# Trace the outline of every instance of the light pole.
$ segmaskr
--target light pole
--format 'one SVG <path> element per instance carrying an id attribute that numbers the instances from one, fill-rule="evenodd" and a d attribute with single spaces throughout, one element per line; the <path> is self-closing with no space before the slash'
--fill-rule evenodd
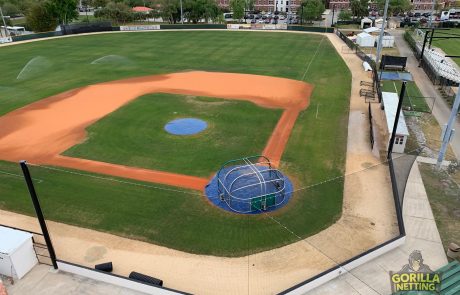
<path id="1" fill-rule="evenodd" d="M 454 131 L 452 127 L 458 113 L 460 105 L 460 88 L 456 96 L 447 125 L 445 130 L 443 133 L 442 143 L 440 151 L 438 157 L 436 167 L 439 169 L 441 166 L 447 147 L 453 136 Z"/>
<path id="2" fill-rule="evenodd" d="M 429 17 L 429 24 L 428 22 L 430 29 L 432 26 L 432 21 L 433 13 L 435 8 L 436 2 L 436 0 L 432 0 L 432 6 L 431 13 Z"/>
<path id="3" fill-rule="evenodd" d="M 181 18 L 181 24 L 183 24 L 183 9 L 182 0 L 180 0 L 180 4 Z"/>
<path id="4" fill-rule="evenodd" d="M 387 15 L 388 8 L 389 4 L 389 0 L 386 0 L 385 2 L 384 13 L 381 31 L 380 32 L 379 40 L 377 50 L 376 62 L 376 66 L 378 66 L 383 43 L 383 39 L 385 26 Z"/>
<path id="5" fill-rule="evenodd" d="M 334 20 L 335 8 L 335 4 L 333 4 L 332 9 L 332 13 L 333 11 L 332 16 L 331 27 L 335 26 L 334 25 Z"/>
<path id="6" fill-rule="evenodd" d="M 7 36 L 9 35 L 6 23 L 4 17 L 1 7 L 0 8 L 0 16 L 2 19 L 4 26 L 5 33 L 5 37 L 9 37 Z"/>

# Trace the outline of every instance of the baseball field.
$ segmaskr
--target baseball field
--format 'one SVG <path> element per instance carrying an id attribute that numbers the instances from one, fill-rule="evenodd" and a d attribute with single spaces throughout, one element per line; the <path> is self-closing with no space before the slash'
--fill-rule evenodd
<path id="1" fill-rule="evenodd" d="M 434 39 L 433 44 L 435 46 L 440 48 L 448 55 L 457 55 L 460 51 L 460 43 L 458 39 Z M 447 31 L 436 34 L 435 35 L 436 37 L 451 36 L 453 34 L 457 36 L 460 34 L 460 29 L 458 28 L 452 28 Z M 459 66 L 460 64 L 460 59 L 456 58 L 451 59 L 458 64 Z"/>
<path id="2" fill-rule="evenodd" d="M 7 127 L 0 130 L 0 209 L 33 215 L 33 209 L 16 160 L 23 159 L 31 161 L 31 170 L 46 217 L 51 220 L 111 233 L 192 253 L 222 256 L 241 256 L 282 246 L 312 235 L 330 226 L 342 215 L 343 182 L 339 179 L 322 185 L 315 185 L 344 174 L 348 115 L 351 80 L 349 70 L 327 38 L 321 35 L 253 32 L 202 31 L 122 33 L 72 37 L 1 47 L 2 73 L 0 77 L 0 122 Z M 288 204 L 275 212 L 255 215 L 245 215 L 230 213 L 213 206 L 204 195 L 202 187 L 227 160 L 264 153 L 270 154 L 278 166 L 293 182 L 294 192 Z M 174 136 L 164 131 L 163 126 L 171 120 L 188 117 L 199 118 L 207 122 L 208 128 L 203 132 L 189 136 Z M 186 181 L 175 185 L 167 179 L 170 174 L 172 178 L 182 175 Z M 129 177 L 132 169 L 133 174 L 144 172 L 152 174 L 152 178 Z M 68 126 L 72 132 L 58 134 L 59 126 Z M 285 122 L 291 117 L 293 124 L 286 136 Z M 290 101 L 302 100 L 302 106 L 296 109 Z M 92 169 L 95 163 L 102 163 L 106 169 Z M 122 87 L 131 87 L 129 96 Z M 180 83 L 191 84 L 181 90 Z M 278 146 L 286 138 L 286 145 Z M 71 120 L 79 125 L 69 125 Z M 57 154 L 50 157 L 48 151 Z"/>

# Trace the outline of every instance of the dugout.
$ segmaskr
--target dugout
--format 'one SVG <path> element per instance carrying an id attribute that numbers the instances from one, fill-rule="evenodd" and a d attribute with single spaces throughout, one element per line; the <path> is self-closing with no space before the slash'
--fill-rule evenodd
<path id="1" fill-rule="evenodd" d="M 390 138 L 393 128 L 396 116 L 398 105 L 399 97 L 397 93 L 389 92 L 382 92 L 382 106 L 386 123 L 388 137 Z M 409 133 L 405 120 L 403 113 L 401 111 L 398 123 L 395 136 L 395 140 L 393 148 L 393 152 L 400 153 L 404 153 L 405 147 Z"/>

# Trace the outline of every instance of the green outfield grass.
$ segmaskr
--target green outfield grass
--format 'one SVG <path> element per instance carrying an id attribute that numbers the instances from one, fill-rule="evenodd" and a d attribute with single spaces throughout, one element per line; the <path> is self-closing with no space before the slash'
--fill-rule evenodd
<path id="1" fill-rule="evenodd" d="M 281 169 L 288 174 L 297 189 L 289 204 L 274 213 L 254 216 L 232 214 L 211 206 L 204 196 L 195 191 L 177 192 L 174 187 L 116 179 L 112 180 L 89 176 L 84 172 L 76 171 L 66 172 L 32 166 L 32 173 L 48 219 L 134 238 L 189 252 L 225 256 L 240 256 L 285 245 L 316 233 L 334 223 L 341 215 L 343 192 L 343 179 L 315 186 L 310 185 L 342 175 L 344 171 L 351 76 L 348 69 L 328 40 L 319 35 L 252 32 L 155 32 L 151 33 L 123 33 L 73 37 L 0 48 L 3 72 L 0 76 L 0 115 L 37 100 L 74 88 L 99 82 L 138 76 L 192 70 L 232 72 L 277 76 L 306 81 L 314 85 L 310 107 L 301 113 L 295 125 L 282 160 Z M 162 138 L 160 134 L 154 133 L 146 123 L 162 125 L 141 112 L 161 106 L 154 99 L 149 106 L 146 95 L 89 127 L 90 137 L 88 143 L 69 151 L 69 153 L 90 152 L 84 148 L 91 146 L 99 158 L 103 156 L 115 162 L 121 148 L 133 147 L 130 163 L 138 163 L 149 157 L 148 145 L 131 145 L 123 140 L 138 141 L 138 135 L 130 139 L 127 134 L 139 129 L 148 137 Z M 225 122 L 212 117 L 220 111 L 210 111 L 205 114 L 196 109 L 189 109 L 194 114 L 200 114 L 221 125 L 218 131 L 246 133 L 238 142 L 241 146 L 229 146 L 229 151 L 222 151 L 222 158 L 246 151 L 259 150 L 273 128 L 268 129 L 279 116 L 279 110 L 265 110 L 247 103 L 233 102 Z M 30 215 L 34 212 L 16 163 L 0 162 L 0 208 Z M 189 142 L 189 155 L 200 155 L 203 145 Z M 240 122 L 239 111 L 254 114 L 252 121 Z M 170 163 L 185 172 L 196 158 L 183 163 Z M 118 55 L 104 64 L 90 64 L 95 60 L 108 55 Z M 190 106 L 178 97 L 173 103 L 185 111 Z M 124 137 L 116 138 L 117 134 L 98 134 L 105 130 L 121 132 Z M 208 162 L 201 172 L 195 172 L 201 175 L 210 170 L 212 163 Z M 151 151 L 151 164 L 159 151 Z M 251 137 L 252 130 L 257 129 L 259 136 Z M 116 121 L 126 117 L 131 124 Z M 173 110 L 168 106 L 163 104 L 162 109 Z M 160 118 L 167 119 L 167 114 L 160 114 Z M 219 155 L 210 155 L 220 160 Z M 170 149 L 176 152 L 172 144 Z"/>
<path id="2" fill-rule="evenodd" d="M 440 48 L 448 55 L 460 55 L 460 39 L 433 39 L 433 41 L 432 45 L 433 45 Z M 447 34 L 455 34 L 460 35 L 460 28 L 451 28 L 450 30 L 446 31 L 437 32 L 434 36 L 436 37 L 449 36 L 451 36 Z M 453 58 L 454 61 L 459 65 L 460 65 L 460 59 L 458 58 Z"/>
<path id="3" fill-rule="evenodd" d="M 117 111 L 102 119 L 88 129 L 88 140 L 64 153 L 70 156 L 126 165 L 198 176 L 208 177 L 217 171 L 221 165 L 230 159 L 238 158 L 244 155 L 252 155 L 261 154 L 283 110 L 261 108 L 250 102 L 208 98 L 158 93 L 144 96 L 139 98 Z M 193 117 L 205 120 L 208 124 L 208 128 L 201 133 L 191 136 L 183 136 L 171 135 L 164 130 L 164 125 L 173 119 Z"/>

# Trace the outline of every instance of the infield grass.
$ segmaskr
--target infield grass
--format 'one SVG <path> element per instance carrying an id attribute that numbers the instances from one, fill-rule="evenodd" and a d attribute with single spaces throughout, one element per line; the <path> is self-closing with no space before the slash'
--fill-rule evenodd
<path id="1" fill-rule="evenodd" d="M 283 110 L 270 109 L 259 107 L 250 102 L 159 93 L 143 96 L 102 119 L 87 129 L 88 139 L 82 143 L 71 148 L 64 153 L 69 156 L 125 165 L 204 177 L 209 177 L 216 172 L 226 161 L 244 156 L 261 154 Z M 172 135 L 164 130 L 164 125 L 175 119 L 192 117 L 204 120 L 208 123 L 208 128 L 202 132 L 194 135 L 184 136 Z"/>
<path id="2" fill-rule="evenodd" d="M 285 207 L 272 213 L 254 216 L 233 214 L 212 206 L 199 191 L 175 191 L 177 188 L 119 179 L 107 179 L 78 171 L 60 171 L 34 166 L 31 170 L 48 219 L 142 240 L 189 252 L 222 256 L 240 256 L 285 245 L 316 233 L 334 223 L 341 215 L 343 192 L 343 178 L 320 185 L 315 184 L 342 175 L 344 171 L 351 78 L 347 67 L 328 40 L 320 35 L 254 32 L 183 32 L 116 33 L 56 39 L 0 48 L 2 71 L 0 78 L 0 115 L 30 103 L 67 90 L 98 82 L 138 76 L 195 70 L 245 73 L 276 76 L 306 81 L 314 86 L 310 107 L 301 113 L 295 125 L 282 159 L 281 168 L 291 178 L 297 191 Z M 16 163 L 0 162 L 0 208 L 33 216 L 32 206 Z M 252 128 L 229 119 L 224 128 L 232 128 L 250 138 Z M 250 140 L 242 139 L 240 148 L 246 150 L 253 148 L 260 150 L 260 142 L 254 145 Z M 102 128 L 111 117 L 125 114 L 122 109 L 89 128 Z M 200 145 L 189 144 L 190 156 L 201 154 Z M 107 55 L 119 56 L 97 64 L 90 63 Z M 106 149 L 118 149 L 120 139 L 111 138 L 113 145 Z M 261 125 L 263 116 L 259 115 L 252 124 Z M 149 135 L 149 126 L 142 126 L 140 117 L 138 125 Z M 131 119 L 137 115 L 140 111 L 129 112 Z M 116 152 L 108 150 L 106 156 L 114 156 Z M 129 130 L 129 126 L 120 125 L 120 129 Z M 270 119 L 280 114 L 269 114 Z M 21 80 L 16 78 L 22 70 Z M 262 114 L 268 110 L 256 110 Z M 145 159 L 148 148 L 143 151 Z M 257 130 L 263 133 L 271 130 Z"/>

